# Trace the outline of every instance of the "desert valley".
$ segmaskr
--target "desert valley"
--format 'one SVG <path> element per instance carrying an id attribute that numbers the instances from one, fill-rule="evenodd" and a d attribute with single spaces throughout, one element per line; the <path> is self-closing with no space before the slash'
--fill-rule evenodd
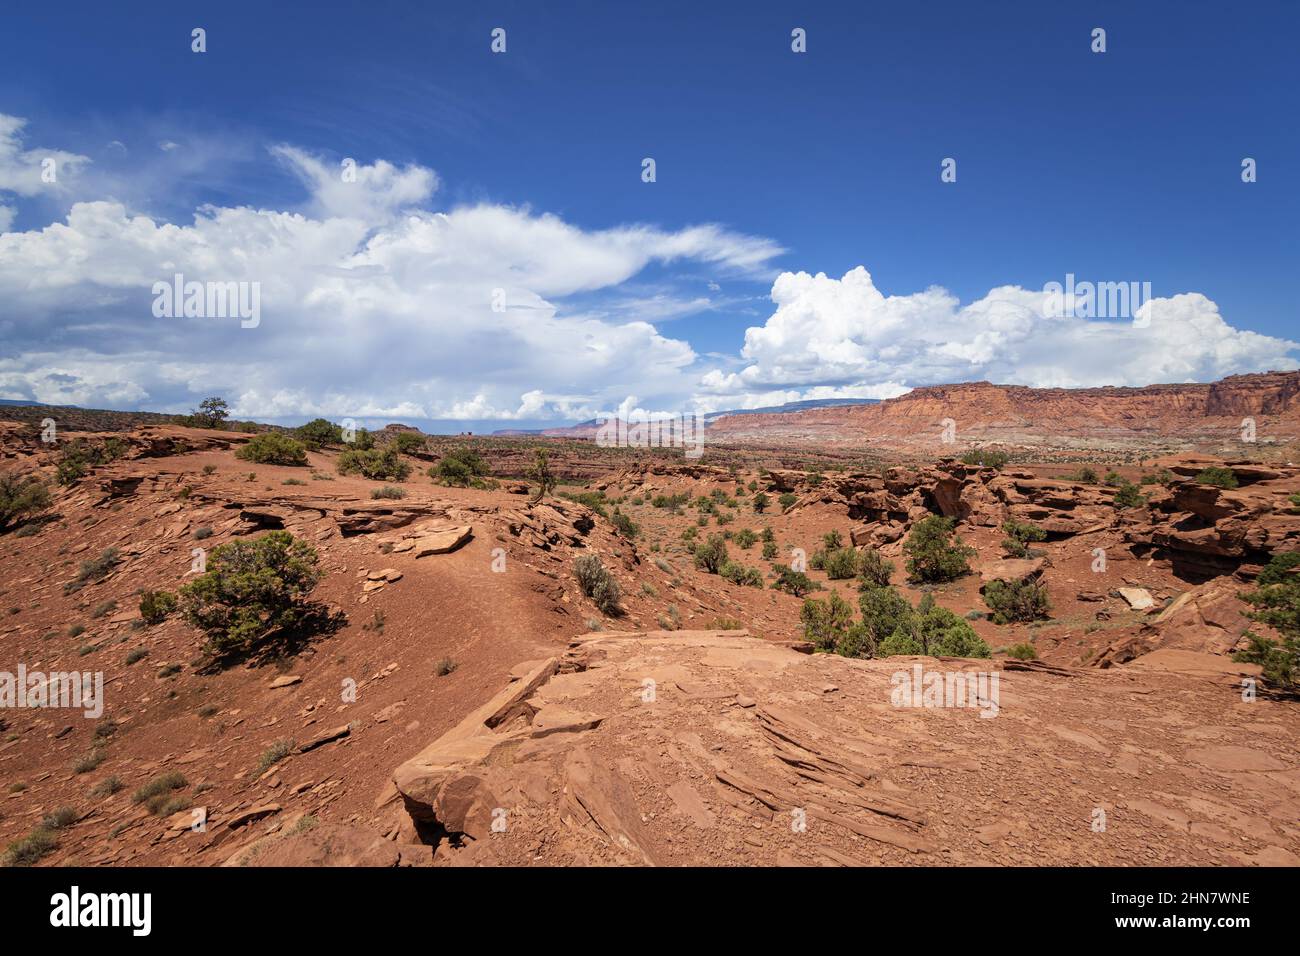
<path id="1" fill-rule="evenodd" d="M 581 426 L 536 435 L 430 436 L 399 424 L 354 435 L 325 420 L 295 429 L 226 420 L 221 404 L 189 417 L 0 405 L 0 649 L 18 699 L 60 674 L 99 673 L 102 691 L 81 710 L 10 706 L 0 712 L 0 839 L 11 865 L 818 865 L 1294 865 L 1300 862 L 1300 708 L 1295 689 L 1300 546 L 1300 372 L 1268 372 L 1206 384 L 1075 390 L 968 384 L 922 388 L 879 403 L 722 417 L 710 422 L 698 460 L 672 448 L 601 448 Z"/>

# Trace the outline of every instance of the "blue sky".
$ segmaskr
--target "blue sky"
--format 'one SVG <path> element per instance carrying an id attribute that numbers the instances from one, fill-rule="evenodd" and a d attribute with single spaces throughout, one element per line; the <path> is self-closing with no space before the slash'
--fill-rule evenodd
<path id="1" fill-rule="evenodd" d="M 805 397 L 881 395 L 932 382 L 979 378 L 1047 385 L 1145 384 L 1296 365 L 1294 291 L 1300 215 L 1300 70 L 1293 50 L 1300 5 L 1262 2 L 1241 10 L 1215 3 L 656 4 L 150 3 L 10 7 L 0 39 L 0 114 L 26 121 L 10 138 L 9 180 L 0 164 L 1 287 L 8 267 L 18 296 L 0 307 L 0 397 L 180 410 L 215 390 L 255 417 L 402 417 L 447 428 L 526 427 L 572 419 L 602 407 L 724 408 Z M 151 328 L 149 277 L 185 260 L 194 279 L 261 281 L 266 319 L 258 330 Z M 1020 314 L 1044 284 L 1071 274 L 1094 281 L 1149 281 L 1158 306 L 1147 329 L 1124 320 L 1044 326 Z M 240 221 L 191 236 L 154 234 L 113 274 L 133 217 L 193 228 L 199 207 L 306 217 L 313 232 L 274 249 L 287 220 Z M 313 169 L 334 169 L 345 156 L 377 172 L 360 185 L 382 195 L 364 209 L 326 197 Z M 443 241 L 403 231 L 404 221 L 461 209 L 484 213 Z M 511 293 L 507 318 L 479 315 L 462 274 L 493 287 L 493 269 Z M 21 167 L 54 150 L 70 158 L 57 189 L 23 186 Z M 48 233 L 79 204 L 104 204 L 81 225 L 99 245 Z M 289 347 L 294 336 L 313 335 L 363 368 Z M 310 262 L 301 275 L 265 274 L 244 262 L 251 247 L 263 264 Z M 573 248 L 546 234 L 517 238 L 542 221 L 561 225 Z M 405 246 L 399 258 L 361 254 L 368 244 Z M 206 28 L 208 52 L 190 52 L 190 29 Z M 792 28 L 807 30 L 807 54 L 790 51 Z M 506 29 L 507 52 L 490 53 L 492 28 Z M 956 159 L 957 182 L 940 182 L 940 160 Z M 1258 182 L 1241 182 L 1242 158 L 1257 160 Z M 1106 29 L 1106 53 L 1090 51 L 1092 28 Z M 641 182 L 642 158 L 655 158 L 657 182 Z M 628 258 L 605 263 L 611 245 Z M 585 347 L 595 358 L 568 364 Z"/>

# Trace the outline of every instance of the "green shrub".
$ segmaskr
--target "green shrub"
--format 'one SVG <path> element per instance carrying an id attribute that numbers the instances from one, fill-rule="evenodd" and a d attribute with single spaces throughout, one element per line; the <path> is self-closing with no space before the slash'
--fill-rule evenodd
<path id="1" fill-rule="evenodd" d="M 611 615 L 619 614 L 620 606 L 621 590 L 617 582 L 603 565 L 599 556 L 592 554 L 584 554 L 575 559 L 574 566 L 575 576 L 584 595 L 591 599 L 602 612 Z"/>
<path id="2" fill-rule="evenodd" d="M 943 582 L 953 580 L 969 572 L 968 559 L 975 554 L 975 549 L 964 545 L 959 537 L 953 535 L 954 523 L 952 519 L 935 515 L 931 515 L 914 525 L 904 545 L 904 550 L 908 557 L 906 564 L 908 575 L 915 582 Z"/>
<path id="3" fill-rule="evenodd" d="M 158 624 L 176 609 L 177 600 L 175 595 L 167 591 L 157 591 L 145 589 L 141 594 L 139 605 L 139 610 L 142 618 L 148 625 Z"/>
<path id="4" fill-rule="evenodd" d="M 92 443 L 79 439 L 73 441 L 63 446 L 60 460 L 56 469 L 56 478 L 59 484 L 67 486 L 73 484 L 88 473 L 91 467 L 104 464 L 115 460 L 126 454 L 128 447 L 121 439 L 110 438 L 98 443 Z"/>
<path id="5" fill-rule="evenodd" d="M 368 479 L 382 481 L 403 481 L 409 476 L 410 467 L 392 446 L 388 446 L 382 449 L 374 448 L 366 449 L 348 448 L 341 452 L 336 463 L 336 470 L 342 475 L 359 474 Z"/>
<path id="6" fill-rule="evenodd" d="M 1139 487 L 1131 482 L 1121 479 L 1113 500 L 1114 506 L 1120 509 L 1129 509 L 1145 506 L 1147 498 L 1141 494 Z"/>
<path id="7" fill-rule="evenodd" d="M 1139 480 L 1139 485 L 1157 484 L 1168 487 L 1176 480 L 1176 476 L 1166 468 L 1162 468 L 1153 473 L 1146 473 L 1141 476 Z"/>
<path id="8" fill-rule="evenodd" d="M 881 642 L 878 652 L 882 658 L 899 654 L 988 658 L 992 652 L 967 621 L 950 611 L 935 604 L 932 595 L 926 594 L 911 616 L 907 619 L 887 638 Z"/>
<path id="9" fill-rule="evenodd" d="M 208 556 L 207 572 L 179 589 L 186 620 L 207 634 L 207 651 L 215 657 L 249 652 L 266 640 L 287 639 L 311 619 L 311 610 L 303 601 L 320 580 L 317 554 L 311 546 L 280 529 L 251 541 L 239 540 L 216 546 Z"/>
<path id="10" fill-rule="evenodd" d="M 73 445 L 64 450 L 61 458 L 56 467 L 56 481 L 63 486 L 71 486 L 87 474 L 90 466 L 83 452 L 79 450 L 77 446 Z"/>
<path id="11" fill-rule="evenodd" d="M 718 574 L 729 559 L 725 539 L 720 535 L 711 535 L 706 542 L 700 542 L 695 547 L 693 555 L 695 566 L 711 574 Z"/>
<path id="12" fill-rule="evenodd" d="M 212 396 L 204 399 L 192 415 L 196 426 L 214 429 L 221 428 L 228 415 L 229 407 L 227 402 L 219 396 Z"/>
<path id="13" fill-rule="evenodd" d="M 122 562 L 117 548 L 108 548 L 103 551 L 98 558 L 82 560 L 78 575 L 74 580 L 65 584 L 64 593 L 72 593 L 89 584 L 97 583 L 107 577 L 116 566 Z"/>
<path id="14" fill-rule="evenodd" d="M 255 773 L 260 775 L 290 755 L 295 748 L 297 742 L 288 738 L 282 738 L 273 742 L 270 747 L 261 754 Z"/>
<path id="15" fill-rule="evenodd" d="M 840 580 L 854 578 L 859 574 L 859 557 L 857 551 L 851 547 L 830 551 L 825 555 L 822 565 L 828 577 L 833 580 Z"/>
<path id="16" fill-rule="evenodd" d="M 10 472 L 0 474 L 0 534 L 47 510 L 52 502 L 46 483 L 37 476 L 19 474 Z"/>
<path id="17" fill-rule="evenodd" d="M 371 498 L 377 500 L 396 500 L 403 499 L 406 495 L 405 490 L 399 487 L 386 485 L 380 488 L 372 490 L 371 494 Z"/>
<path id="18" fill-rule="evenodd" d="M 1021 642 L 1006 648 L 1006 652 L 1009 657 L 1019 660 L 1036 660 L 1038 656 L 1036 649 L 1033 644 L 1026 642 Z"/>
<path id="19" fill-rule="evenodd" d="M 616 529 L 621 536 L 629 540 L 634 540 L 639 532 L 639 526 L 615 507 L 611 520 Z"/>
<path id="20" fill-rule="evenodd" d="M 1236 661 L 1261 665 L 1263 678 L 1270 684 L 1289 691 L 1297 690 L 1297 676 L 1300 672 L 1300 575 L 1291 570 L 1300 565 L 1300 552 L 1282 552 L 1274 555 L 1257 579 L 1257 588 L 1243 595 L 1243 599 L 1255 608 L 1249 615 L 1251 619 L 1271 627 L 1279 632 L 1281 640 L 1275 641 L 1248 631 L 1245 635 L 1249 642 L 1247 647 L 1233 654 Z"/>
<path id="21" fill-rule="evenodd" d="M 798 501 L 797 496 L 790 492 L 779 495 L 778 502 L 783 511 L 787 511 Z"/>
<path id="22" fill-rule="evenodd" d="M 76 774 L 82 774 L 90 772 L 96 769 L 107 759 L 107 755 L 103 750 L 96 747 L 90 753 L 76 761 L 73 765 L 73 769 Z"/>
<path id="23" fill-rule="evenodd" d="M 804 572 L 796 571 L 785 565 L 774 565 L 773 568 L 776 573 L 777 579 L 772 585 L 773 589 L 783 591 L 797 597 L 802 597 L 816 590 L 821 590 L 821 585 L 809 578 Z"/>
<path id="24" fill-rule="evenodd" d="M 116 609 L 116 601 L 112 600 L 108 600 L 100 603 L 90 611 L 90 617 L 97 620 L 103 618 Z"/>
<path id="25" fill-rule="evenodd" d="M 560 494 L 561 498 L 581 504 L 591 509 L 604 518 L 608 518 L 609 514 L 606 508 L 607 501 L 604 492 L 598 491 L 583 491 L 581 492 L 565 492 Z"/>
<path id="26" fill-rule="evenodd" d="M 143 804 L 149 812 L 158 815 L 163 815 L 164 811 L 177 812 L 185 807 L 177 807 L 173 809 L 174 792 L 187 786 L 188 782 L 180 772 L 172 771 L 154 777 L 135 791 L 132 797 L 134 803 Z"/>
<path id="27" fill-rule="evenodd" d="M 689 502 L 689 494 L 678 494 L 670 495 L 658 494 L 651 500 L 652 507 L 669 510 L 672 514 L 680 514 L 683 506 Z"/>
<path id="28" fill-rule="evenodd" d="M 864 625 L 854 622 L 841 635 L 834 648 L 834 652 L 841 656 L 853 658 L 869 658 L 875 656 L 875 647 L 871 641 Z"/>
<path id="29" fill-rule="evenodd" d="M 40 829 L 51 830 L 57 830 L 66 828 L 76 822 L 79 816 L 76 810 L 68 806 L 63 806 L 44 816 L 40 825 Z"/>
<path id="30" fill-rule="evenodd" d="M 488 464 L 474 451 L 466 446 L 447 453 L 430 471 L 431 476 L 447 485 L 465 487 L 473 483 L 475 479 L 489 474 Z"/>
<path id="31" fill-rule="evenodd" d="M 427 439 L 423 434 L 411 432 L 398 432 L 391 440 L 389 444 L 402 454 L 410 454 L 423 451 L 426 445 Z"/>
<path id="32" fill-rule="evenodd" d="M 1257 587 L 1295 582 L 1298 577 L 1290 570 L 1300 566 L 1300 550 L 1290 552 L 1279 552 L 1273 555 L 1268 563 L 1261 571 L 1257 577 L 1255 583 Z"/>
<path id="33" fill-rule="evenodd" d="M 1051 607 L 1046 585 L 1030 579 L 1012 581 L 992 580 L 984 587 L 983 596 L 985 602 L 993 613 L 992 619 L 995 624 L 1005 624 L 1013 622 L 1029 622 L 1046 617 Z"/>
<path id="34" fill-rule="evenodd" d="M 175 770 L 155 776 L 135 791 L 132 798 L 134 803 L 143 803 L 156 796 L 172 792 L 188 785 L 184 776 Z"/>
<path id="35" fill-rule="evenodd" d="M 91 791 L 92 796 L 100 797 L 111 796 L 121 791 L 124 785 L 118 776 L 112 775 L 102 781 L 94 787 Z"/>
<path id="36" fill-rule="evenodd" d="M 762 558 L 765 560 L 771 560 L 776 558 L 778 553 L 777 544 L 773 541 L 764 541 L 762 549 Z"/>
<path id="37" fill-rule="evenodd" d="M 753 496 L 752 502 L 752 506 L 755 513 L 761 514 L 766 510 L 770 503 L 770 499 L 767 494 L 760 492 Z"/>
<path id="38" fill-rule="evenodd" d="M 853 622 L 853 611 L 851 605 L 832 591 L 826 600 L 810 598 L 805 599 L 800 614 L 800 619 L 804 627 L 804 637 L 822 651 L 834 651 Z"/>
<path id="39" fill-rule="evenodd" d="M 1238 482 L 1231 468 L 1217 466 L 1211 466 L 1204 469 L 1196 475 L 1195 480 L 1199 483 L 1225 489 L 1234 489 L 1238 487 Z"/>
<path id="40" fill-rule="evenodd" d="M 736 562 L 726 561 L 718 572 L 721 577 L 739 585 L 759 588 L 763 588 L 763 578 L 761 573 L 756 569 L 746 567 Z"/>
<path id="41" fill-rule="evenodd" d="M 1011 518 L 1002 523 L 1002 531 L 1008 536 L 1002 541 L 1001 545 L 1007 555 L 1016 558 L 1024 558 L 1029 554 L 1028 542 L 1038 542 L 1045 541 L 1047 537 L 1045 529 L 1031 522 L 1022 522 Z"/>
<path id="42" fill-rule="evenodd" d="M 1064 479 L 1086 484 L 1095 484 L 1099 483 L 1099 478 L 1095 470 L 1089 467 L 1083 467 L 1071 475 L 1066 475 Z"/>
<path id="43" fill-rule="evenodd" d="M 291 466 L 303 466 L 307 464 L 306 449 L 302 443 L 293 438 L 278 432 L 268 432 L 255 435 L 234 453 L 237 458 L 258 463 Z"/>
<path id="44" fill-rule="evenodd" d="M 739 548 L 747 550 L 753 546 L 758 539 L 756 534 L 750 528 L 744 528 L 735 534 L 733 539 Z"/>
<path id="45" fill-rule="evenodd" d="M 871 656 L 888 637 L 906 625 L 910 624 L 914 616 L 914 609 L 902 594 L 892 587 L 871 588 L 859 595 L 859 602 L 865 639 L 871 650 L 871 654 L 853 656 Z"/>
<path id="46" fill-rule="evenodd" d="M 545 449 L 537 448 L 535 452 L 534 460 L 527 471 L 527 476 L 536 487 L 531 500 L 535 502 L 540 502 L 553 492 L 557 483 L 557 479 L 549 466 L 549 455 Z"/>
<path id="47" fill-rule="evenodd" d="M 307 449 L 316 450 L 328 445 L 338 445 L 343 443 L 343 428 L 323 418 L 317 418 L 301 426 L 294 430 L 294 435 Z"/>
<path id="48" fill-rule="evenodd" d="M 37 828 L 26 837 L 10 843 L 5 851 L 4 862 L 6 866 L 31 866 L 58 847 L 57 839 L 51 831 Z"/>
<path id="49" fill-rule="evenodd" d="M 895 567 L 893 563 L 887 560 L 874 548 L 867 548 L 858 556 L 858 565 L 859 589 L 864 590 L 889 586 Z"/>
<path id="50" fill-rule="evenodd" d="M 1300 672 L 1300 639 L 1293 636 L 1285 637 L 1279 642 L 1249 631 L 1244 635 L 1249 642 L 1246 648 L 1233 652 L 1234 661 L 1261 665 L 1263 679 L 1270 684 L 1288 691 L 1294 691 L 1297 687 L 1297 676 Z"/>

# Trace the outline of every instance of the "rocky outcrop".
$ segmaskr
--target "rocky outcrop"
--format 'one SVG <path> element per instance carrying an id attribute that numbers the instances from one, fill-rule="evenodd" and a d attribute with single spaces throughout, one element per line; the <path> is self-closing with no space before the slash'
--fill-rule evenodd
<path id="1" fill-rule="evenodd" d="M 519 509 L 501 510 L 500 515 L 510 534 L 537 548 L 548 551 L 558 546 L 583 547 L 585 538 L 595 526 L 594 513 L 587 507 L 569 502 L 549 501 L 545 503 L 533 503 Z"/>
<path id="2" fill-rule="evenodd" d="M 401 848 L 374 831 L 366 828 L 314 821 L 303 819 L 283 832 L 263 837 L 231 854 L 222 866 L 283 867 L 397 867 L 403 859 Z M 408 848 L 408 855 L 415 857 L 414 848 Z M 432 858 L 425 847 L 423 855 Z"/>
<path id="3" fill-rule="evenodd" d="M 1228 579 L 1217 579 L 1180 595 L 1142 626 L 1136 634 L 1126 635 L 1101 651 L 1093 661 L 1094 666 L 1105 668 L 1130 662 L 1158 650 L 1177 650 L 1226 657 L 1246 644 L 1244 634 L 1249 630 L 1276 639 L 1271 629 L 1258 625 L 1246 616 L 1250 608 L 1239 598 L 1242 588 Z M 1149 596 L 1143 589 L 1121 588 L 1120 592 L 1141 592 L 1136 595 L 1123 595 L 1134 608 L 1143 609 L 1142 602 L 1134 603 L 1133 597 Z"/>
<path id="4" fill-rule="evenodd" d="M 1207 769 L 1294 769 L 1280 703 L 1264 701 L 1242 709 L 1232 688 L 1206 690 L 1203 674 L 1221 682 L 1251 668 L 1187 651 L 1158 652 L 1150 667 L 1127 669 L 1123 676 L 1029 662 L 912 658 L 860 661 L 829 655 L 805 655 L 736 631 L 641 631 L 582 636 L 562 655 L 517 666 L 510 683 L 463 722 L 399 767 L 376 806 L 395 816 L 383 824 L 399 847 L 420 840 L 433 848 L 433 865 L 803 865 L 1117 863 L 1142 860 L 1157 839 L 1163 853 L 1188 862 L 1252 862 L 1241 850 L 1246 830 L 1251 848 L 1289 855 L 1295 841 L 1268 811 L 1278 797 L 1240 796 L 1223 812 L 1223 782 Z M 924 672 L 946 685 L 992 678 L 998 677 L 998 699 L 1015 714 L 981 720 L 978 707 L 992 703 L 988 692 L 963 706 L 909 706 L 896 692 Z M 1130 840 L 1096 841 L 1087 826 L 1055 811 L 1062 805 L 1094 806 L 1098 793 L 1136 835 Z M 1187 733 L 1135 736 L 1137 727 L 1183 727 Z M 1052 775 L 1061 765 L 1088 767 L 1088 774 Z M 1260 720 L 1276 722 L 1278 734 L 1259 735 Z M 1195 730 L 1214 726 L 1213 747 Z"/>
<path id="5" fill-rule="evenodd" d="M 435 520 L 423 521 L 404 529 L 399 533 L 381 538 L 381 542 L 392 546 L 392 553 L 410 553 L 413 557 L 418 558 L 455 551 L 472 538 L 472 525 L 449 524 L 444 520 Z"/>
<path id="6" fill-rule="evenodd" d="M 1148 521 L 1125 529 L 1125 538 L 1131 545 L 1155 547 L 1157 556 L 1167 556 L 1179 576 L 1196 582 L 1235 572 L 1249 578 L 1275 553 L 1300 549 L 1300 515 L 1288 498 L 1300 485 L 1300 468 L 1280 465 L 1264 469 L 1251 464 L 1200 459 L 1178 470 L 1198 472 L 1208 463 L 1230 468 L 1241 484 L 1237 489 L 1223 489 L 1184 478 L 1172 486 L 1168 495 L 1153 502 Z"/>

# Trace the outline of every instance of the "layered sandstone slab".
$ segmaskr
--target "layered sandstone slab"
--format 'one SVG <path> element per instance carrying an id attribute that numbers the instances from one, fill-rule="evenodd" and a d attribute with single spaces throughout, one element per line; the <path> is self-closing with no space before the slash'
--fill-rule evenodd
<path id="1" fill-rule="evenodd" d="M 511 681 L 469 717 L 394 771 L 395 804 L 384 794 L 377 804 L 408 819 L 391 824 L 400 846 L 417 831 L 435 847 L 434 865 L 755 865 L 1249 863 L 1300 862 L 1300 834 L 1287 824 L 1300 806 L 1295 725 L 1287 704 L 1261 700 L 1243 709 L 1236 681 L 1252 668 L 1191 651 L 1160 651 L 1139 668 L 1084 671 L 1032 662 L 907 658 L 866 661 L 806 654 L 735 631 L 644 631 L 583 635 L 564 654 L 516 667 Z M 898 706 L 897 690 L 916 673 L 985 690 L 955 706 Z M 1104 833 L 1092 829 L 1098 807 L 1109 822 Z"/>

